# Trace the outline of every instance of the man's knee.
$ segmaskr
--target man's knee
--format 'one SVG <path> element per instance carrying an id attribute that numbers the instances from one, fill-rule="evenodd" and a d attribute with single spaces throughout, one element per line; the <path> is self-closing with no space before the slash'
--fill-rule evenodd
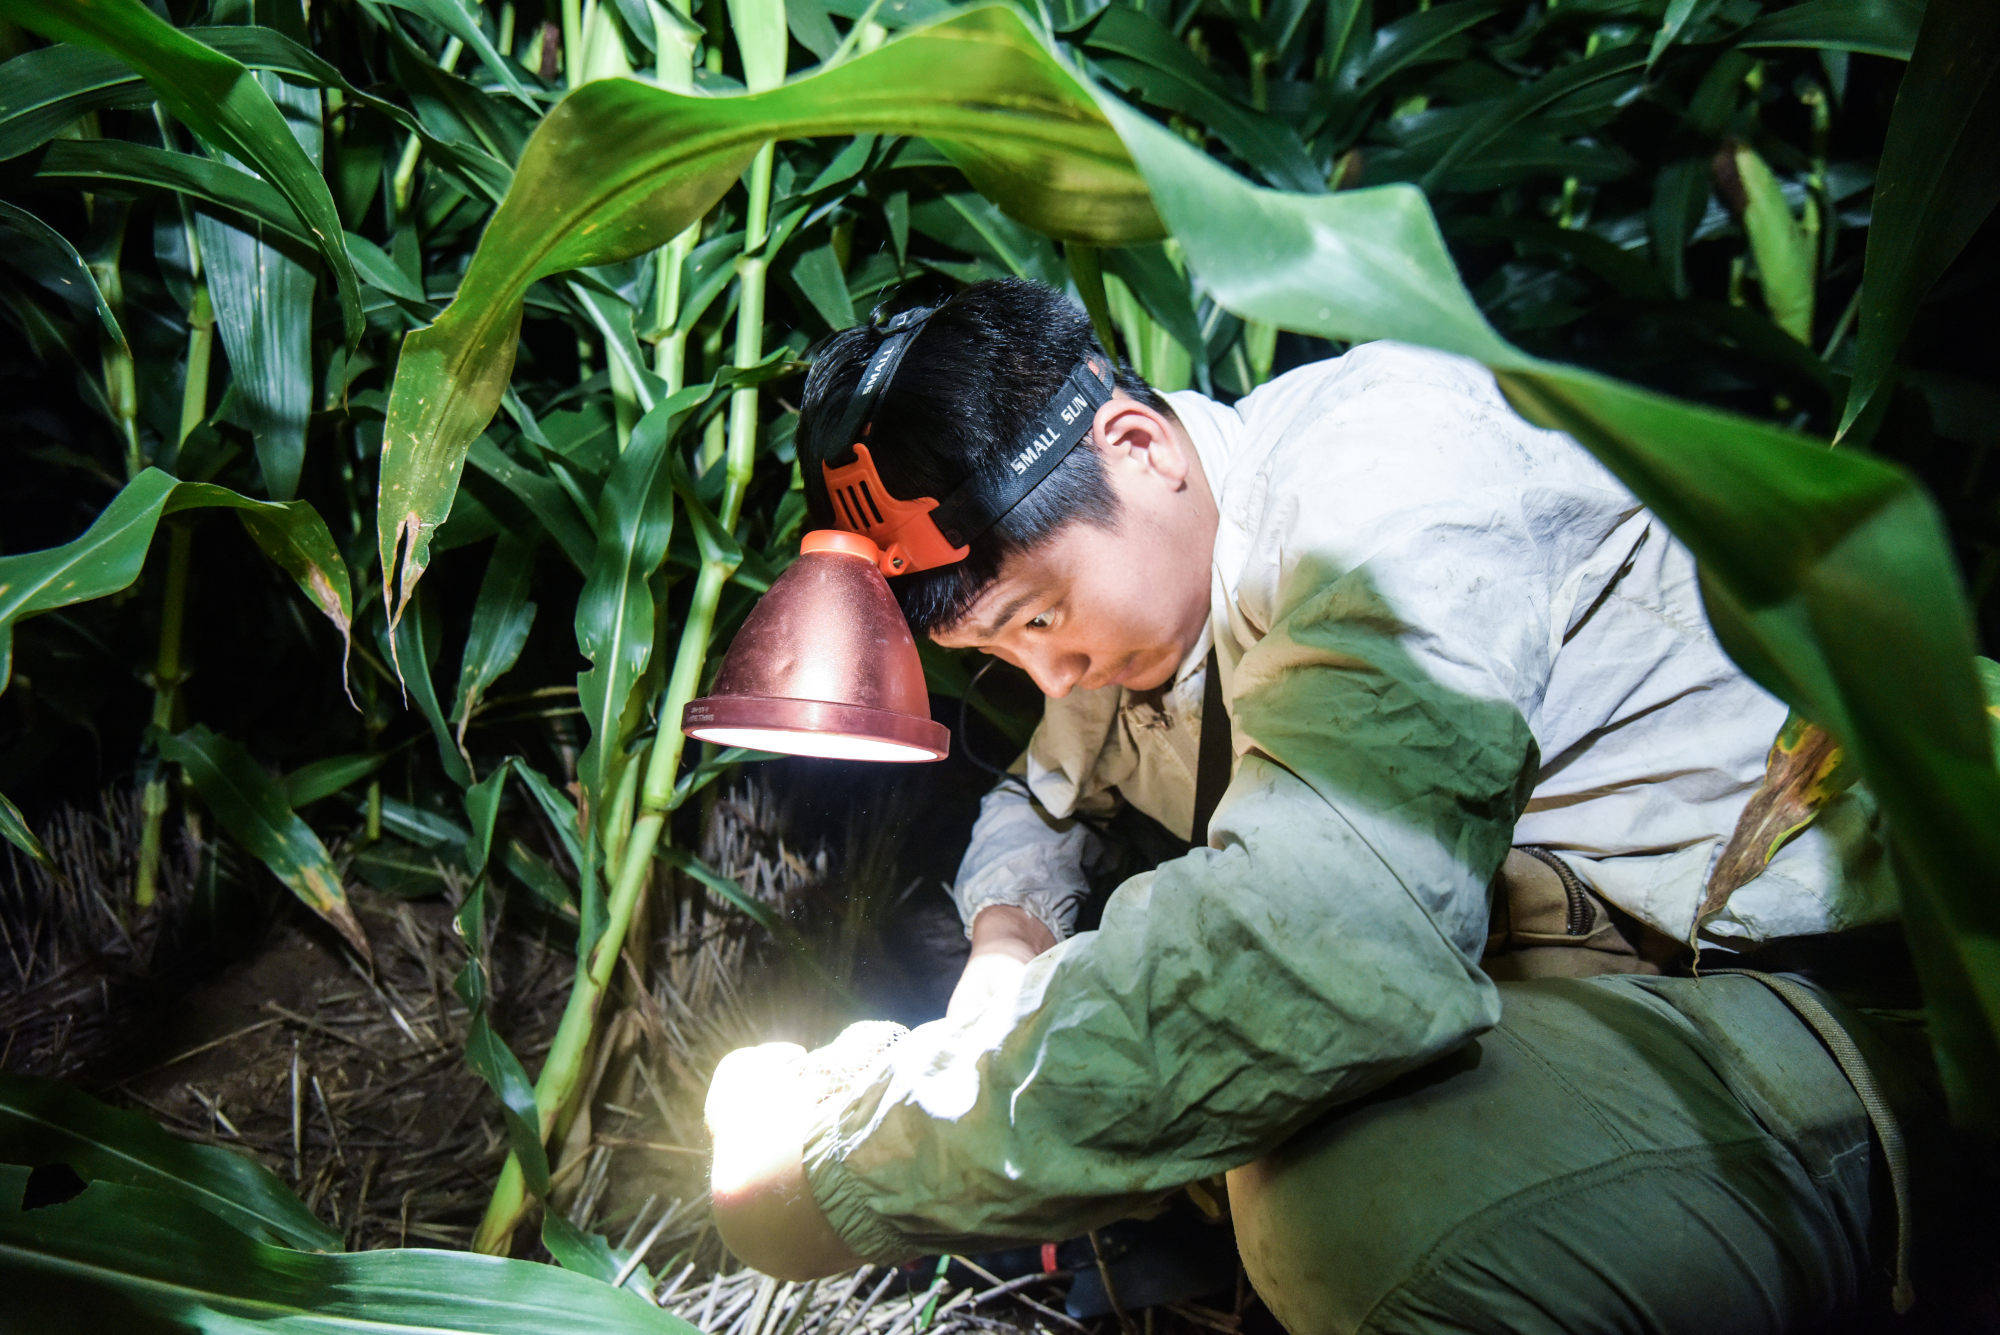
<path id="1" fill-rule="evenodd" d="M 1506 986 L 1500 1028 L 1427 1068 L 1311 1125 L 1271 1155 L 1230 1175 L 1231 1202 L 1246 1270 L 1274 1313 L 1295 1334 L 1360 1330 L 1592 1330 L 1637 1323 L 1651 1329 L 1784 1329 L 1853 1295 L 1860 1263 L 1844 1210 L 1717 1078 L 1695 1029 L 1639 990 L 1601 981 Z"/>

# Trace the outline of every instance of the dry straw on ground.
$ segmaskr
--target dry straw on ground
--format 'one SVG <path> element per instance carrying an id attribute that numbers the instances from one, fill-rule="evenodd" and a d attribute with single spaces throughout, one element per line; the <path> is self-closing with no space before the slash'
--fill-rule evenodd
<path id="1" fill-rule="evenodd" d="M 248 1152 L 280 1176 L 353 1247 L 467 1245 L 505 1151 L 497 1103 L 462 1059 L 467 1015 L 451 984 L 466 955 L 452 922 L 463 879 L 438 862 L 445 895 L 410 901 L 351 887 L 376 958 L 371 972 L 307 916 L 283 904 L 249 951 L 204 931 L 198 910 L 215 855 L 192 831 L 179 831 L 157 912 L 130 926 L 117 910 L 136 850 L 136 802 L 120 798 L 94 813 L 65 813 L 46 831 L 56 875 L 14 859 L 0 870 L 0 1069 L 64 1077 L 100 1096 L 145 1112 L 179 1135 Z M 1061 1312 L 1061 1274 L 950 1287 L 929 1273 L 872 1267 L 810 1285 L 781 1284 L 733 1267 L 708 1226 L 701 1099 L 712 1066 L 728 1049 L 779 1034 L 810 1043 L 827 1039 L 847 1014 L 841 986 L 869 926 L 866 906 L 828 893 L 829 856 L 790 848 L 769 794 L 749 786 L 714 802 L 702 856 L 818 947 L 808 968 L 740 910 L 682 878 L 666 878 L 650 907 L 645 961 L 630 960 L 590 1085 L 592 1098 L 555 1153 L 556 1202 L 575 1223 L 606 1235 L 626 1262 L 622 1281 L 715 1335 L 964 1335 L 997 1329 L 1072 1332 L 1112 1323 L 1076 1321 Z M 565 997 L 572 963 L 562 933 L 512 910 L 489 923 L 494 1023 L 531 1070 L 537 1066 Z M 1160 1315 L 1174 1328 L 1235 1331 L 1241 1317 L 1183 1304 Z"/>

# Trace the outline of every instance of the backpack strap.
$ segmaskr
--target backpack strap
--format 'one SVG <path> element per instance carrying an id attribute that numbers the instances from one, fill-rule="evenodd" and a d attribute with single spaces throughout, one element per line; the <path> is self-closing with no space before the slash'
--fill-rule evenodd
<path id="1" fill-rule="evenodd" d="M 1202 717 L 1200 729 L 1192 839 L 1194 846 L 1207 845 L 1209 822 L 1229 782 L 1233 765 L 1232 727 L 1224 701 L 1216 652 L 1212 647 L 1206 659 Z"/>

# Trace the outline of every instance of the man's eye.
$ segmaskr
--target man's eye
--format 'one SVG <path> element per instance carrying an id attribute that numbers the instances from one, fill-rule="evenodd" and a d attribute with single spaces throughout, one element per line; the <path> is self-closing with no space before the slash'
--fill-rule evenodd
<path id="1" fill-rule="evenodd" d="M 1048 629 L 1052 623 L 1049 613 L 1041 613 L 1030 619 L 1024 624 L 1028 629 Z"/>

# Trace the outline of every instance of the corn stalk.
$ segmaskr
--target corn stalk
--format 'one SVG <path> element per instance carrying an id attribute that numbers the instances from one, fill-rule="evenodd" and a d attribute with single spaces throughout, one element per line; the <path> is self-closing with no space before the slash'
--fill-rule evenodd
<path id="1" fill-rule="evenodd" d="M 167 522 L 168 546 L 161 596 L 159 637 L 152 675 L 154 698 L 149 724 L 155 737 L 174 730 L 184 672 L 181 652 L 191 556 L 192 519 L 182 518 Z M 202 273 L 201 250 L 191 219 L 183 213 L 183 228 L 192 289 L 187 315 L 188 333 L 181 408 L 176 439 L 178 450 L 207 417 L 207 398 L 216 326 L 211 299 Z M 162 756 L 145 782 L 141 802 L 141 835 L 133 895 L 134 906 L 143 911 L 156 901 L 163 826 L 169 805 L 169 762 Z"/>
<path id="2" fill-rule="evenodd" d="M 626 938 L 652 878 L 653 862 L 665 839 L 686 741 L 677 721 L 700 689 L 721 594 L 741 560 L 734 544 L 718 544 L 704 554 L 684 620 L 671 673 L 655 712 L 660 727 L 645 756 L 630 828 L 605 832 L 608 892 L 602 929 L 584 950 L 568 1002 L 534 1089 L 539 1131 L 545 1144 L 569 1117 L 600 1028 L 597 1022 Z M 746 177 L 745 239 L 738 260 L 734 365 L 740 369 L 756 365 L 763 357 L 763 325 L 770 256 L 766 252 L 775 149 L 769 142 L 754 157 Z M 735 532 L 752 475 L 759 423 L 758 390 L 745 385 L 731 392 L 723 454 L 724 490 L 716 518 L 723 533 Z M 774 87 L 782 81 L 787 34 L 782 3 L 742 0 L 730 10 L 750 90 Z M 527 1178 L 519 1157 L 510 1153 L 473 1241 L 475 1251 L 504 1253 L 527 1206 Z M 662 260 L 697 229 L 688 228 L 663 248 Z M 622 819 L 630 808 L 623 786 L 612 810 Z"/>
<path id="3" fill-rule="evenodd" d="M 669 395 L 685 385 L 687 331 L 681 319 L 681 289 L 684 266 L 699 238 L 701 228 L 698 223 L 683 230 L 657 252 L 652 322 L 644 338 L 654 346 L 655 372 L 664 382 Z M 664 87 L 680 92 L 692 92 L 696 41 L 690 0 L 672 0 L 672 10 L 661 4 L 655 7 L 656 80 Z"/>

